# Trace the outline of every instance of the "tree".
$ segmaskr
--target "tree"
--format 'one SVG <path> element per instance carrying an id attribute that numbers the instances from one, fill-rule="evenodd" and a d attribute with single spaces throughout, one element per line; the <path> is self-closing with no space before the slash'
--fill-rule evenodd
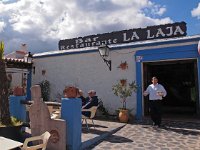
<path id="1" fill-rule="evenodd" d="M 9 102 L 8 95 L 9 97 L 8 88 L 8 83 L 6 71 L 6 66 L 4 58 L 3 60 L 4 48 L 4 44 L 1 40 L 0 45 L 0 122 L 5 125 L 7 125 L 11 124 L 11 121 L 9 107 Z"/>
<path id="2" fill-rule="evenodd" d="M 134 81 L 131 83 L 127 83 L 127 79 L 121 79 L 120 82 L 119 82 L 112 86 L 112 89 L 115 95 L 121 98 L 122 102 L 123 105 L 121 109 L 126 109 L 126 103 L 127 97 L 130 97 L 134 91 L 135 93 L 138 87 L 136 84 L 136 82 Z"/>

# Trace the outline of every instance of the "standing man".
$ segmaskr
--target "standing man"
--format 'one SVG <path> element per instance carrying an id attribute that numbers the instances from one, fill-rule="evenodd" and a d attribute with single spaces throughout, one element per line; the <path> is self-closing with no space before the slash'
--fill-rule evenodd
<path id="1" fill-rule="evenodd" d="M 153 122 L 153 125 L 156 126 L 160 127 L 162 118 L 162 98 L 166 96 L 167 94 L 167 93 L 164 87 L 160 84 L 158 84 L 158 80 L 157 77 L 152 77 L 152 84 L 147 87 L 146 91 L 144 91 L 144 96 L 145 96 L 149 95 L 149 105 L 151 118 Z"/>

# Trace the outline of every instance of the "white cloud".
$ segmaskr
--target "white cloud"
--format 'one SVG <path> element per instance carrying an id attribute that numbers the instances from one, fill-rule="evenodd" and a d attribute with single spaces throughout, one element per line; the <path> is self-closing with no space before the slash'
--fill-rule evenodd
<path id="1" fill-rule="evenodd" d="M 138 28 L 158 24 L 163 24 L 173 22 L 170 18 L 161 18 L 166 9 L 165 7 L 153 3 L 149 0 L 101 0 L 93 0 L 86 3 L 85 0 L 67 0 L 67 2 L 60 0 L 53 1 L 51 0 L 19 0 L 21 1 L 13 0 L 6 0 L 7 3 L 0 1 L 0 15 L 2 20 L 0 23 L 0 37 L 7 37 L 4 39 L 10 52 L 19 48 L 21 43 L 26 43 L 28 46 L 30 51 L 43 51 L 54 50 L 58 48 L 58 41 L 61 39 L 73 38 L 93 34 L 109 32 L 133 28 Z M 153 17 L 145 12 L 145 8 L 149 10 Z"/>
<path id="2" fill-rule="evenodd" d="M 6 26 L 6 23 L 5 22 L 1 22 L 0 20 L 0 32 L 2 32 Z"/>
<path id="3" fill-rule="evenodd" d="M 158 16 L 159 14 L 160 16 L 164 14 L 166 12 L 166 8 L 160 8 L 158 12 Z"/>
<path id="4" fill-rule="evenodd" d="M 198 17 L 196 18 L 200 19 L 200 3 L 199 3 L 197 8 L 194 8 L 191 12 L 191 13 L 193 17 Z"/>
<path id="5" fill-rule="evenodd" d="M 122 0 L 124 1 L 120 0 L 111 0 L 113 3 L 119 5 L 124 6 L 128 6 L 132 5 L 133 7 L 133 5 L 137 7 L 138 8 L 145 7 L 152 4 L 151 1 L 147 0 Z"/>
<path id="6" fill-rule="evenodd" d="M 163 8 L 159 8 L 155 13 L 156 14 L 160 16 L 161 16 L 166 12 L 166 8 L 162 7 Z"/>

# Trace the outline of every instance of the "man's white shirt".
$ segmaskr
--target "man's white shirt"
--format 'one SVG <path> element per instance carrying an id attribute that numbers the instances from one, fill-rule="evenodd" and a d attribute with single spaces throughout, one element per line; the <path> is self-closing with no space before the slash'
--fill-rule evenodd
<path id="1" fill-rule="evenodd" d="M 167 93 L 163 86 L 162 85 L 157 83 L 156 85 L 152 84 L 148 86 L 145 92 L 149 94 L 149 100 L 159 100 L 157 99 L 161 100 L 163 100 L 161 99 L 167 95 Z M 157 94 L 158 90 L 160 93 L 161 91 L 163 95 L 161 96 Z"/>

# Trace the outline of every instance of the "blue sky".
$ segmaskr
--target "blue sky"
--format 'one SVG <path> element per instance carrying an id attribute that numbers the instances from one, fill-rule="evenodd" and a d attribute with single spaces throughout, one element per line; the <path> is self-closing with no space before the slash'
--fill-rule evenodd
<path id="1" fill-rule="evenodd" d="M 181 21 L 185 21 L 187 24 L 187 34 L 189 35 L 193 35 L 200 34 L 200 17 L 198 20 L 198 18 L 200 15 L 192 17 L 191 11 L 195 8 L 197 8 L 199 3 L 200 3 L 200 0 L 153 0 L 153 2 L 158 3 L 166 7 L 166 11 L 163 15 L 162 17 L 169 17 L 175 22 Z M 200 13 L 200 6 L 198 12 Z"/>
<path id="2" fill-rule="evenodd" d="M 19 50 L 22 43 L 26 43 L 29 51 L 33 53 L 56 50 L 58 50 L 58 43 L 60 39 L 66 39 L 95 34 L 99 34 L 109 32 L 122 30 L 163 24 L 184 21 L 187 23 L 187 31 L 188 35 L 193 35 L 200 34 L 200 0 L 55 0 L 0 0 L 0 40 L 5 41 L 5 53 L 9 53 L 16 50 Z"/>

